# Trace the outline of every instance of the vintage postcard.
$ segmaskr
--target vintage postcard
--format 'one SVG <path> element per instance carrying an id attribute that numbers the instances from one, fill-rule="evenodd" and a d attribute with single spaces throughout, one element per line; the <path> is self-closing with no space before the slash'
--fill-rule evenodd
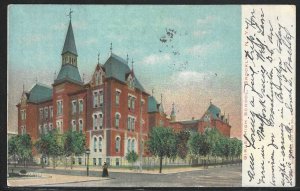
<path id="1" fill-rule="evenodd" d="M 266 186 L 291 187 L 295 186 L 295 82 L 296 7 L 291 5 L 100 5 L 20 5 L 8 5 L 8 119 L 7 186 L 12 187 L 221 187 Z"/>

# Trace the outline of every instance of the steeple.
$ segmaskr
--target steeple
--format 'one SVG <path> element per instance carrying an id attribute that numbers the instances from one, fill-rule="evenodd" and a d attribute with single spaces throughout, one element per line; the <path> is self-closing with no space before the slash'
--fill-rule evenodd
<path id="1" fill-rule="evenodd" d="M 70 12 L 68 16 L 70 17 L 69 25 L 65 40 L 63 48 L 61 55 L 62 55 L 62 65 L 69 64 L 70 64 L 77 67 L 77 56 L 78 56 L 76 47 L 75 40 L 72 27 L 71 16 L 72 10 L 70 10 Z"/>
<path id="2" fill-rule="evenodd" d="M 76 50 L 75 40 L 72 27 L 71 18 L 72 11 L 71 9 L 68 15 L 70 19 L 68 28 L 63 48 L 61 55 L 62 57 L 62 65 L 60 70 L 55 80 L 54 79 L 54 84 L 56 84 L 62 82 L 67 81 L 75 83 L 82 85 L 83 83 L 80 76 L 77 65 L 77 48 Z"/>

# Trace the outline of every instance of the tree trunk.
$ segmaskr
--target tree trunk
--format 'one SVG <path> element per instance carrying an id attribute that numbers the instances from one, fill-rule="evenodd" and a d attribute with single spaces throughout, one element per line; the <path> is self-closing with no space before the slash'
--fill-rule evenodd
<path id="1" fill-rule="evenodd" d="M 71 170 L 73 167 L 73 155 L 71 155 Z"/>
<path id="2" fill-rule="evenodd" d="M 160 168 L 159 173 L 163 172 L 162 171 L 162 163 L 163 157 L 161 155 L 160 160 Z"/>

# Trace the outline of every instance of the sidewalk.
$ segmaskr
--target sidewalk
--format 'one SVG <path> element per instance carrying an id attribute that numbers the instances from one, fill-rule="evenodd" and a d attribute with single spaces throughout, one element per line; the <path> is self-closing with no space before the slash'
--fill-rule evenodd
<path id="1" fill-rule="evenodd" d="M 51 184 L 67 183 L 92 181 L 100 181 L 107 180 L 110 178 L 97 177 L 77 176 L 64 175 L 52 174 L 43 174 L 42 177 L 22 178 L 8 178 L 7 181 L 8 186 L 16 187 L 33 186 L 37 186 Z"/>
<path id="2" fill-rule="evenodd" d="M 167 167 L 169 168 L 162 168 L 162 173 L 159 173 L 159 169 L 150 169 L 152 170 L 143 169 L 141 173 L 139 169 L 140 168 L 127 169 L 129 168 L 108 168 L 109 173 L 110 172 L 129 173 L 133 173 L 152 174 L 170 174 L 182 172 L 187 172 L 199 170 L 203 170 L 203 167 L 193 167 L 187 166 L 189 167 L 182 167 L 178 168 L 178 167 L 173 168 Z M 82 171 L 86 172 L 86 167 L 80 167 L 76 166 L 72 168 L 74 169 L 70 169 L 70 167 L 67 168 L 63 167 L 56 167 L 56 169 L 68 171 L 75 171 L 73 170 Z M 90 167 L 90 171 L 98 172 L 100 175 L 102 172 L 102 167 L 92 167 L 94 166 Z M 46 167 L 46 169 L 52 169 L 52 167 Z M 213 168 L 215 167 L 211 167 L 209 168 Z"/>

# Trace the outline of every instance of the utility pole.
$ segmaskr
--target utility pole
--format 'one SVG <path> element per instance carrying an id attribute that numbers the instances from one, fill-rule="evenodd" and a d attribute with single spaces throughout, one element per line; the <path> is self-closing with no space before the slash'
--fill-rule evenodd
<path id="1" fill-rule="evenodd" d="M 142 119 L 142 108 L 143 104 L 142 99 L 142 89 L 141 91 L 140 106 L 140 141 L 139 139 L 140 143 L 140 150 L 139 148 L 140 152 L 140 158 L 139 156 L 140 160 L 140 172 L 142 172 L 142 153 L 143 155 L 142 151 L 142 147 L 143 147 L 142 143 L 143 145 L 142 140 L 142 124 L 143 126 Z"/>

